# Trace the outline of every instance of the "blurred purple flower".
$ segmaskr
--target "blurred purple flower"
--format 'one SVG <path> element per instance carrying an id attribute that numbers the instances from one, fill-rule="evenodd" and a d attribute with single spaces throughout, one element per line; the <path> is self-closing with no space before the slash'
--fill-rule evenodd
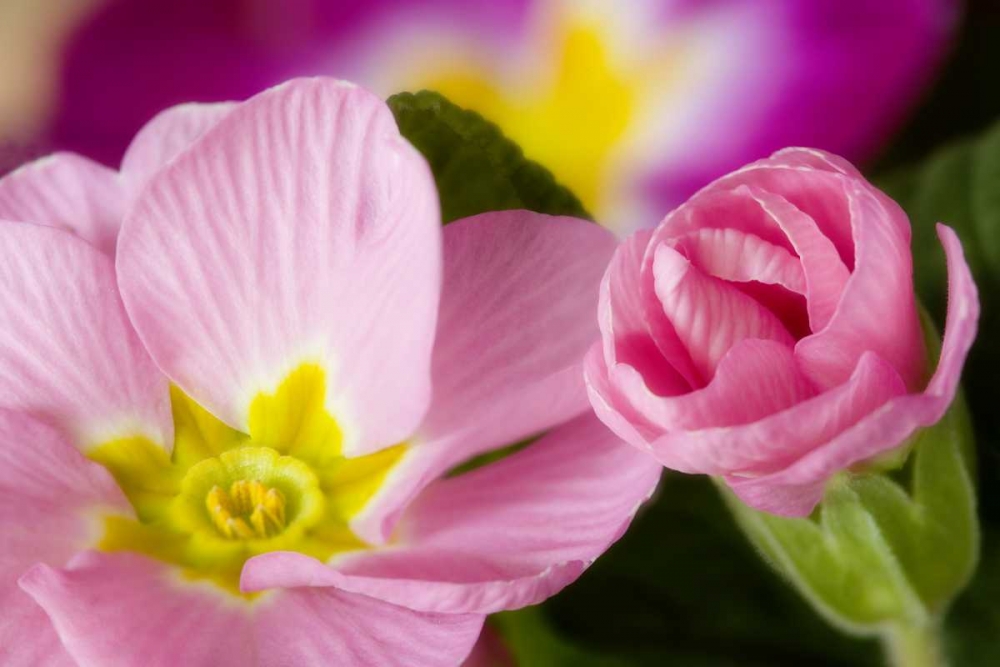
<path id="1" fill-rule="evenodd" d="M 957 0 L 637 0 L 626 4 L 588 0 L 342 0 L 113 0 L 78 32 L 66 51 L 61 101 L 51 133 L 54 144 L 115 164 L 133 133 L 160 109 L 182 101 L 241 99 L 292 75 L 327 74 L 359 81 L 383 95 L 429 86 L 498 122 L 532 157 L 549 166 L 602 221 L 621 230 L 655 223 L 667 209 L 716 176 L 785 145 L 810 145 L 834 151 L 856 161 L 870 157 L 910 108 L 940 61 L 958 13 Z"/>

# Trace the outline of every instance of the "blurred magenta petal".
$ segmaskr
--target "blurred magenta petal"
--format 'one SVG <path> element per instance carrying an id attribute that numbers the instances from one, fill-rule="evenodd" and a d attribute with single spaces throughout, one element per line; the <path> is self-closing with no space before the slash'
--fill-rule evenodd
<path id="1" fill-rule="evenodd" d="M 116 165 L 132 136 L 161 109 L 184 103 L 242 100 L 293 76 L 326 74 L 346 78 L 350 72 L 330 60 L 332 52 L 367 25 L 381 22 L 397 14 L 436 13 L 448 22 L 476 21 L 482 29 L 515 25 L 528 0 L 465 3 L 459 0 L 435 0 L 417 3 L 406 0 L 264 0 L 112 0 L 88 22 L 66 48 L 62 81 L 62 99 L 53 129 L 56 144 Z"/>
<path id="2" fill-rule="evenodd" d="M 495 120 L 534 158 L 549 166 L 603 221 L 621 231 L 653 223 L 652 215 L 676 204 L 710 179 L 786 145 L 813 145 L 859 160 L 872 156 L 911 107 L 941 59 L 957 16 L 956 0 L 812 0 L 711 0 L 649 0 L 626 5 L 522 0 L 435 0 L 249 2 L 238 0 L 116 0 L 81 30 L 66 51 L 61 100 L 53 130 L 56 144 L 116 164 L 133 132 L 160 110 L 181 102 L 240 99 L 292 75 L 323 73 L 358 81 L 382 94 L 432 87 Z"/>

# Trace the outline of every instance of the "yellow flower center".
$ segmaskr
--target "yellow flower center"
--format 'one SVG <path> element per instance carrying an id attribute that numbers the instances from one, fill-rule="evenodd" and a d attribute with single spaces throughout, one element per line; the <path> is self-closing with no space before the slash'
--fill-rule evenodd
<path id="1" fill-rule="evenodd" d="M 231 539 L 258 539 L 270 537 L 283 531 L 286 524 L 286 499 L 278 489 L 268 487 L 256 480 L 236 480 L 227 491 L 216 484 L 206 497 L 206 507 L 212 520 L 220 534 Z"/>
<path id="2" fill-rule="evenodd" d="M 239 575 L 248 557 L 272 551 L 298 551 L 323 560 L 337 553 L 369 547 L 350 530 L 350 520 L 370 501 L 407 448 L 402 444 L 364 457 L 346 458 L 340 453 L 341 430 L 324 408 L 325 375 L 317 365 L 303 365 L 290 374 L 273 394 L 261 393 L 250 405 L 247 434 L 222 423 L 175 387 L 171 393 L 175 431 L 173 454 L 141 436 L 110 441 L 90 450 L 89 456 L 110 470 L 135 509 L 136 519 L 108 516 L 99 548 L 109 551 L 136 551 L 179 566 L 189 578 L 211 580 L 232 593 L 239 594 Z"/>

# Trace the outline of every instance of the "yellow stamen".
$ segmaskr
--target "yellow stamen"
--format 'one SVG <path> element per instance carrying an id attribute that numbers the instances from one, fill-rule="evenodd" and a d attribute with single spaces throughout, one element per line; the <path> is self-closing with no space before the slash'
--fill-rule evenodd
<path id="1" fill-rule="evenodd" d="M 263 539 L 279 534 L 286 526 L 286 499 L 278 488 L 269 488 L 257 480 L 237 480 L 231 484 L 228 492 L 219 486 L 214 486 L 206 496 L 206 507 L 213 522 L 220 534 L 230 539 Z"/>

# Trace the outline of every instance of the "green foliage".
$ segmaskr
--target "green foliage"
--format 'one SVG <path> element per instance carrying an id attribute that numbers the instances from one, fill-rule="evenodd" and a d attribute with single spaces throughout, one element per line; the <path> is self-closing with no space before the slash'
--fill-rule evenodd
<path id="1" fill-rule="evenodd" d="M 905 486 L 883 473 L 863 474 L 844 473 L 831 483 L 815 517 L 804 519 L 781 518 L 752 510 L 727 493 L 730 505 L 742 528 L 770 562 L 832 623 L 849 631 L 870 635 L 879 634 L 892 625 L 924 626 L 934 624 L 971 576 L 978 558 L 979 536 L 975 508 L 975 491 L 965 449 L 971 435 L 960 399 L 939 424 L 918 434 Z"/>
<path id="2" fill-rule="evenodd" d="M 476 113 L 462 109 L 435 92 L 423 91 L 416 93 L 399 93 L 389 98 L 388 104 L 394 115 L 401 132 L 428 160 L 439 190 L 444 223 L 483 212 L 513 209 L 524 209 L 555 215 L 566 215 L 589 219 L 589 215 L 575 196 L 567 189 L 558 184 L 550 172 L 540 165 L 525 158 L 520 148 L 502 134 L 498 127 Z"/>

